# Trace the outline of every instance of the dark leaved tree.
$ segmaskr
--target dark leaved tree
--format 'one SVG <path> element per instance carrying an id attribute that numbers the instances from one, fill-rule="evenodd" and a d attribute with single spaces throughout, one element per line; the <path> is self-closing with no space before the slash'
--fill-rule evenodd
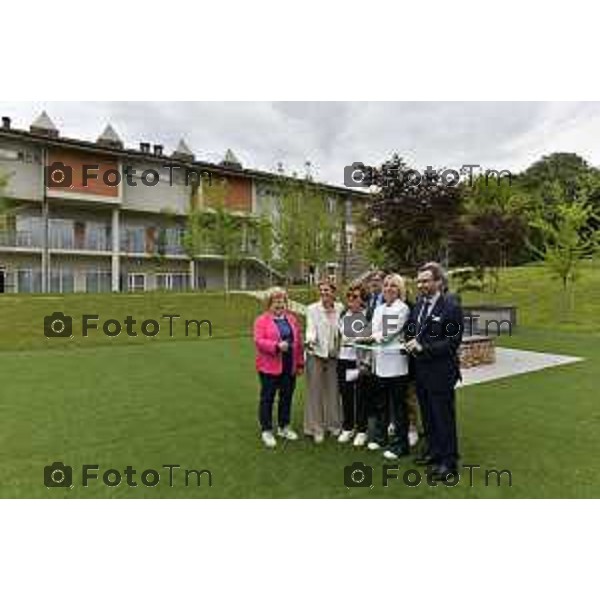
<path id="1" fill-rule="evenodd" d="M 413 269 L 429 259 L 447 263 L 449 240 L 458 223 L 461 200 L 461 192 L 457 181 L 452 186 L 440 176 L 441 170 L 419 173 L 411 168 L 395 153 L 391 159 L 373 172 L 372 179 L 376 192 L 370 196 L 367 209 L 367 221 L 373 229 L 377 229 L 378 239 L 386 258 L 386 267 L 397 269 Z"/>

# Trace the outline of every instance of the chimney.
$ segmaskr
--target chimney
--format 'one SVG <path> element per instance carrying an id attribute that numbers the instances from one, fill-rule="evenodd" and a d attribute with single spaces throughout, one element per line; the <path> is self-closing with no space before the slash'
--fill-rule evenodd
<path id="1" fill-rule="evenodd" d="M 154 152 L 155 156 L 162 156 L 163 150 L 163 146 L 158 144 L 155 144 L 154 147 Z"/>
<path id="2" fill-rule="evenodd" d="M 5 129 L 10 129 L 11 127 L 11 121 L 10 117 L 6 116 L 3 116 L 2 119 L 2 128 Z"/>
<path id="3" fill-rule="evenodd" d="M 144 153 L 149 153 L 150 151 L 150 143 L 145 142 L 141 142 L 140 145 L 140 151 Z"/>

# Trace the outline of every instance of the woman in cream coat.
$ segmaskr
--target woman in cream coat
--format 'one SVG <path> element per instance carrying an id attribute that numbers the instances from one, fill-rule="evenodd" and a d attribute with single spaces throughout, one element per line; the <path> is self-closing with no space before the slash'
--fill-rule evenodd
<path id="1" fill-rule="evenodd" d="M 343 308 L 342 304 L 335 301 L 336 285 L 327 280 L 319 282 L 320 301 L 308 306 L 306 317 L 306 336 L 307 360 L 306 364 L 307 396 L 305 405 L 304 426 L 305 434 L 313 437 L 316 443 L 322 443 L 326 431 L 337 437 L 341 429 L 341 404 L 337 384 L 337 353 L 339 333 L 338 324 Z"/>

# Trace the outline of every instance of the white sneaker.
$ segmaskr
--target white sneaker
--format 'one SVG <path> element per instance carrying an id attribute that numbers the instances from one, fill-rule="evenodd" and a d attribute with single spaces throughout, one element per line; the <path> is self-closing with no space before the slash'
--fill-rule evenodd
<path id="1" fill-rule="evenodd" d="M 368 438 L 367 434 L 363 432 L 358 432 L 360 433 L 357 433 L 354 439 L 353 446 L 358 447 L 363 447 L 367 442 Z"/>
<path id="2" fill-rule="evenodd" d="M 325 436 L 323 432 L 318 432 L 313 435 L 314 442 L 317 444 L 320 444 L 324 442 Z"/>
<path id="3" fill-rule="evenodd" d="M 350 430 L 343 430 L 338 437 L 337 440 L 340 443 L 347 443 L 353 438 L 354 434 L 354 432 Z"/>
<path id="4" fill-rule="evenodd" d="M 380 445 L 378 443 L 374 442 L 369 442 L 367 446 L 368 449 L 372 451 L 378 450 L 380 449 Z"/>
<path id="5" fill-rule="evenodd" d="M 294 441 L 298 440 L 298 434 L 294 431 L 288 427 L 283 427 L 285 428 L 278 428 L 277 435 L 280 437 L 289 441 Z"/>
<path id="6" fill-rule="evenodd" d="M 412 447 L 416 446 L 419 440 L 419 436 L 417 428 L 411 427 L 408 433 L 408 437 L 409 445 Z"/>
<path id="7" fill-rule="evenodd" d="M 272 448 L 276 447 L 277 443 L 276 439 L 271 431 L 264 431 L 261 435 L 262 440 L 264 444 L 267 448 Z"/>
<path id="8" fill-rule="evenodd" d="M 400 457 L 393 452 L 389 450 L 385 450 L 383 454 L 383 457 L 388 460 L 396 460 Z"/>

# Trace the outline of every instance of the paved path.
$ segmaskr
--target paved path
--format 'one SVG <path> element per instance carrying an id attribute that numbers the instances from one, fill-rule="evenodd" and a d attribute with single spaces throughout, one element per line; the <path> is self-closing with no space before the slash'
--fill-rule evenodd
<path id="1" fill-rule="evenodd" d="M 583 359 L 578 357 L 552 354 L 506 348 L 496 347 L 496 363 L 489 365 L 482 365 L 463 370 L 463 381 L 461 385 L 464 386 L 491 381 L 516 375 L 581 361 Z"/>

